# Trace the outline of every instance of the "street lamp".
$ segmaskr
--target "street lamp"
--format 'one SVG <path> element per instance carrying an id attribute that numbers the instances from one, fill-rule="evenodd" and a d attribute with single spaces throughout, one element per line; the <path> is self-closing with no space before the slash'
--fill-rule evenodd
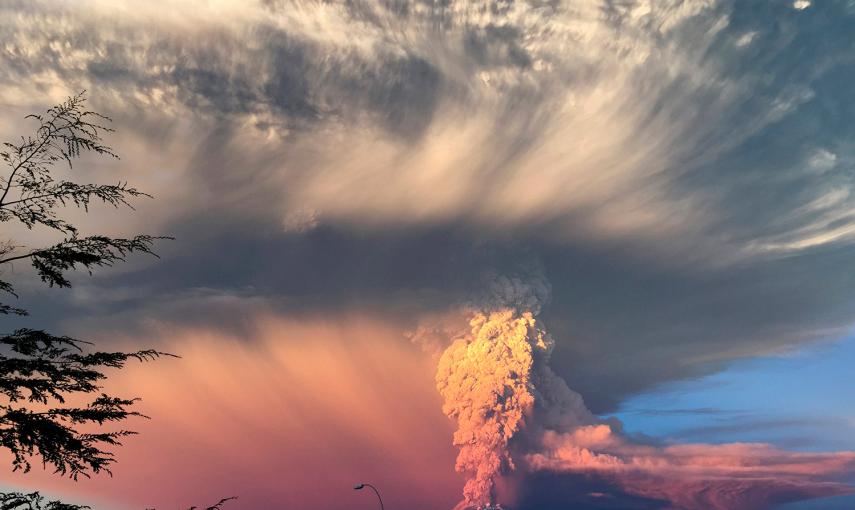
<path id="1" fill-rule="evenodd" d="M 372 485 L 368 483 L 360 483 L 355 485 L 354 486 L 354 490 L 360 490 L 366 487 L 370 488 L 374 491 L 378 498 L 380 505 L 380 510 L 384 510 L 382 499 L 378 490 Z"/>

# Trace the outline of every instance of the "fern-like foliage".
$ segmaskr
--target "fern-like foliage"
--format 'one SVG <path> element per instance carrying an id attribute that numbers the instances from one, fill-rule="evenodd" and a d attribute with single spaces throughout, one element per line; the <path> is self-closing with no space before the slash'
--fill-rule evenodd
<path id="1" fill-rule="evenodd" d="M 0 243 L 0 265 L 20 260 L 29 261 L 43 281 L 51 286 L 67 287 L 71 284 L 65 276 L 66 272 L 82 267 L 90 271 L 95 267 L 112 265 L 123 260 L 130 252 L 141 252 L 154 255 L 153 244 L 159 237 L 140 235 L 129 238 L 113 238 L 101 235 L 83 236 L 77 227 L 59 214 L 65 206 L 77 206 L 88 212 L 90 204 L 98 202 L 114 207 L 132 207 L 129 199 L 150 196 L 122 182 L 115 184 L 77 183 L 57 176 L 56 163 L 64 163 L 71 172 L 75 160 L 86 152 L 118 158 L 113 149 L 102 142 L 103 133 L 111 132 L 108 117 L 87 109 L 85 91 L 40 114 L 26 117 L 37 123 L 34 134 L 21 138 L 17 143 L 5 142 L 0 151 L 0 159 L 8 168 L 6 175 L 0 177 L 0 223 L 16 221 L 29 229 L 43 227 L 58 232 L 63 238 L 50 246 L 33 247 L 6 240 Z M 26 310 L 0 302 L 0 314 L 26 315 Z M 0 280 L 0 292 L 15 296 L 14 289 L 9 282 Z"/>
<path id="2" fill-rule="evenodd" d="M 91 507 L 83 505 L 68 504 L 56 501 L 45 501 L 45 499 L 39 492 L 27 493 L 12 492 L 10 493 L 0 493 L 0 510 L 79 510 L 90 509 Z"/>
<path id="3" fill-rule="evenodd" d="M 114 397 L 100 392 L 105 368 L 122 368 L 129 359 L 145 361 L 169 354 L 153 350 L 130 352 L 83 352 L 82 347 L 87 343 L 64 336 L 58 337 L 39 330 L 19 329 L 11 334 L 0 337 L 0 396 L 4 397 L 0 402 L 0 446 L 13 453 L 12 469 L 26 472 L 31 469 L 31 458 L 38 457 L 43 465 L 52 467 L 56 473 L 74 478 L 104 471 L 110 473 L 109 465 L 114 461 L 113 454 L 104 448 L 121 445 L 121 439 L 135 432 L 125 430 L 92 433 L 80 430 L 90 425 L 124 421 L 131 416 L 144 416 L 130 408 L 137 400 Z M 99 394 L 85 405 L 65 406 L 68 400 L 80 401 L 86 394 Z"/>
<path id="4" fill-rule="evenodd" d="M 88 342 L 35 329 L 18 329 L 10 333 L 0 333 L 0 448 L 11 452 L 11 471 L 29 472 L 34 461 L 60 475 L 76 479 L 103 472 L 109 473 L 115 458 L 110 449 L 135 432 L 123 429 L 104 430 L 104 426 L 144 415 L 133 409 L 137 399 L 112 396 L 101 391 L 106 369 L 122 369 L 129 360 L 149 361 L 169 354 L 153 350 L 129 352 L 88 352 Z M 102 142 L 102 134 L 110 131 L 108 118 L 85 108 L 85 95 L 81 93 L 50 109 L 45 114 L 28 116 L 38 124 L 33 135 L 20 138 L 20 142 L 3 144 L 0 159 L 7 167 L 7 173 L 0 177 L 0 223 L 15 221 L 30 230 L 39 227 L 54 231 L 60 239 L 46 246 L 36 247 L 10 239 L 0 241 L 0 270 L 16 260 L 30 263 L 44 283 L 51 287 L 71 287 L 67 272 L 78 269 L 91 270 L 123 261 L 128 254 L 138 252 L 154 255 L 153 246 L 159 237 L 141 235 L 125 238 L 81 234 L 78 228 L 60 215 L 65 206 L 76 206 L 88 212 L 91 203 L 100 202 L 113 207 L 130 206 L 129 199 L 149 196 L 122 182 L 110 185 L 79 183 L 57 177 L 57 163 L 64 163 L 71 172 L 75 160 L 86 152 L 117 157 L 111 148 Z M 38 493 L 0 493 L 0 510 L 82 510 L 90 507 L 46 500 Z M 0 302 L 0 315 L 28 315 L 24 309 Z M 0 278 L 0 293 L 17 298 L 13 284 Z M 219 510 L 229 497 L 206 510 Z"/>

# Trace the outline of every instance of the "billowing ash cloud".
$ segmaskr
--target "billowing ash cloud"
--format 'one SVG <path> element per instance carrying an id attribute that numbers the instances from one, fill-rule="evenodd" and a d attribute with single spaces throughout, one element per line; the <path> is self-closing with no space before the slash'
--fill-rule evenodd
<path id="1" fill-rule="evenodd" d="M 502 476 L 512 473 L 516 468 L 510 443 L 522 430 L 535 426 L 532 421 L 536 406 L 547 411 L 545 416 L 556 418 L 564 427 L 596 423 L 596 419 L 585 407 L 580 396 L 570 391 L 548 366 L 548 359 L 555 344 L 549 333 L 540 328 L 535 316 L 549 299 L 549 285 L 542 272 L 535 270 L 531 274 L 507 276 L 494 274 L 484 278 L 487 284 L 479 305 L 472 305 L 468 331 L 454 339 L 439 358 L 436 377 L 437 387 L 444 400 L 443 412 L 456 421 L 458 428 L 454 434 L 453 443 L 460 449 L 455 468 L 467 477 L 460 508 L 492 508 L 497 501 L 496 486 Z"/>
<path id="2" fill-rule="evenodd" d="M 510 309 L 529 313 L 533 315 L 538 315 L 543 307 L 547 305 L 551 297 L 551 286 L 546 278 L 540 265 L 532 264 L 528 272 L 518 275 L 506 275 L 493 272 L 486 272 L 482 277 L 482 292 L 476 294 L 469 306 L 474 309 L 485 311 Z"/>
<path id="3" fill-rule="evenodd" d="M 509 449 L 509 442 L 525 425 L 525 421 L 532 413 L 535 401 L 532 377 L 535 352 L 544 352 L 552 347 L 552 341 L 541 331 L 534 327 L 535 322 L 530 312 L 516 318 L 511 311 L 493 313 L 489 316 L 477 314 L 471 320 L 471 337 L 456 340 L 444 353 L 440 359 L 436 377 L 438 389 L 444 400 L 443 411 L 459 425 L 452 442 L 461 449 L 454 468 L 468 477 L 464 489 L 462 508 L 491 508 L 495 500 L 495 486 L 497 479 L 515 468 Z"/>
<path id="4" fill-rule="evenodd" d="M 452 442 L 460 449 L 455 468 L 466 477 L 463 499 L 457 508 L 478 510 L 499 508 L 500 499 L 513 505 L 517 501 L 498 495 L 497 486 L 522 474 L 544 472 L 594 476 L 628 494 L 670 503 L 671 507 L 686 510 L 761 510 L 782 502 L 853 493 L 854 487 L 834 480 L 855 472 L 855 452 L 816 454 L 785 452 L 764 444 L 682 444 L 666 446 L 641 444 L 623 435 L 618 420 L 600 420 L 587 409 L 581 397 L 550 369 L 549 361 L 555 342 L 527 306 L 537 310 L 549 295 L 540 293 L 548 287 L 542 273 L 529 282 L 523 277 L 494 275 L 494 284 L 487 287 L 484 308 L 470 310 L 469 330 L 455 337 L 439 358 L 436 377 L 438 389 L 444 400 L 443 411 L 458 424 Z"/>
<path id="5" fill-rule="evenodd" d="M 535 406 L 546 407 L 548 414 L 554 406 L 561 406 L 560 420 L 565 426 L 595 422 L 595 418 L 584 406 L 580 397 L 569 390 L 551 371 L 546 364 L 554 343 L 548 333 L 538 328 L 534 317 L 529 311 L 518 314 L 511 308 L 487 314 L 475 313 L 470 322 L 470 334 L 455 340 L 441 356 L 437 370 L 437 386 L 444 399 L 443 411 L 458 423 L 453 441 L 460 449 L 455 468 L 467 476 L 461 508 L 491 508 L 496 502 L 496 484 L 501 476 L 509 474 L 516 468 L 511 451 L 511 440 L 525 428 L 536 426 L 532 421 Z M 554 401 L 556 389 L 562 392 L 559 403 Z"/>

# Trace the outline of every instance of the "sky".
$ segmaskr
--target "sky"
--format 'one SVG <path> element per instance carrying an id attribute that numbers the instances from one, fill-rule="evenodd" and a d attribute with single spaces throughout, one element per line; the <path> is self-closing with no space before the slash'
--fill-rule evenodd
<path id="1" fill-rule="evenodd" d="M 102 348 L 159 348 L 182 356 L 111 372 L 109 390 L 141 397 L 140 410 L 153 418 L 132 423 L 141 432 L 118 450 L 114 475 L 73 482 L 43 472 L 0 474 L 0 488 L 41 491 L 98 508 L 184 508 L 238 495 L 226 508 L 375 508 L 371 493 L 352 491 L 353 483 L 369 481 L 381 489 L 387 508 L 450 509 L 500 504 L 509 509 L 830 509 L 851 507 L 855 482 L 855 411 L 848 390 L 855 353 L 855 172 L 854 5 L 851 1 L 599 0 L 397 1 L 194 0 L 166 2 L 0 0 L 0 140 L 14 140 L 34 128 L 27 116 L 85 89 L 89 107 L 113 119 L 107 141 L 122 159 L 86 157 L 63 175 L 81 182 L 127 182 L 154 197 L 134 201 L 134 210 L 67 210 L 86 233 L 171 235 L 156 246 L 160 258 L 138 256 L 109 270 L 75 274 L 72 289 L 47 289 L 21 264 L 2 269 L 32 316 L 6 320 L 5 327 L 34 326 L 95 341 Z M 3 234 L 28 247 L 51 241 L 51 233 L 8 228 Z"/>

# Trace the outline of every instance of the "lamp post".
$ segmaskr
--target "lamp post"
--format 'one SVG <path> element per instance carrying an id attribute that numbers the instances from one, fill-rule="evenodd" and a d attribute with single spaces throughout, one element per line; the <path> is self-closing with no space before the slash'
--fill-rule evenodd
<path id="1" fill-rule="evenodd" d="M 360 490 L 366 487 L 370 488 L 374 491 L 378 498 L 380 505 L 380 510 L 384 510 L 382 499 L 378 490 L 372 485 L 368 483 L 360 483 L 355 485 L 354 486 L 354 490 Z"/>

